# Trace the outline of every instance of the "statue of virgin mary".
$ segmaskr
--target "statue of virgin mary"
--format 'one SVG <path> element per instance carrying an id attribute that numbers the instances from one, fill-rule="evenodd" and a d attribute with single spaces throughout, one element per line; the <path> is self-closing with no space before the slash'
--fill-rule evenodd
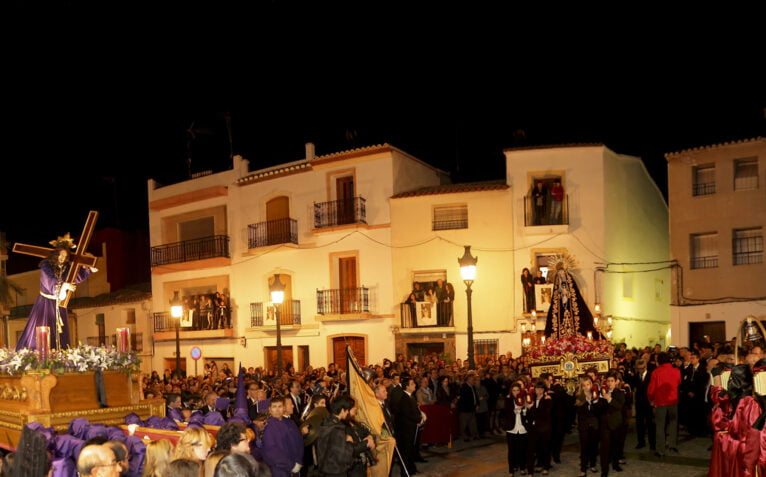
<path id="1" fill-rule="evenodd" d="M 578 287 L 570 270 L 574 262 L 571 256 L 561 255 L 553 258 L 550 263 L 553 274 L 553 293 L 546 320 L 545 337 L 555 339 L 577 335 L 586 336 L 590 330 L 595 340 L 602 338 L 600 333 L 595 329 L 591 312 L 581 295 Z"/>

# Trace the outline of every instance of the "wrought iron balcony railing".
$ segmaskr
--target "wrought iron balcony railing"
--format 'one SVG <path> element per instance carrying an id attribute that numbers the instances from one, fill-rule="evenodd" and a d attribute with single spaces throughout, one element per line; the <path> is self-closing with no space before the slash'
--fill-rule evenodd
<path id="1" fill-rule="evenodd" d="M 270 302 L 258 302 L 250 304 L 251 326 L 256 327 L 275 325 L 276 323 L 275 311 L 279 309 L 279 322 L 281 326 L 296 325 L 301 325 L 301 311 L 300 300 L 287 300 L 281 304 L 274 304 L 272 307 Z"/>
<path id="2" fill-rule="evenodd" d="M 327 314 L 369 313 L 369 289 L 364 287 L 359 288 L 345 288 L 337 289 L 317 290 L 317 313 L 322 315 Z"/>
<path id="3" fill-rule="evenodd" d="M 347 224 L 360 223 L 366 223 L 366 203 L 364 198 L 360 197 L 355 197 L 351 199 L 344 199 L 318 203 L 314 202 L 314 228 L 324 228 Z"/>
<path id="4" fill-rule="evenodd" d="M 562 201 L 558 203 L 549 195 L 542 206 L 535 206 L 535 198 L 528 196 L 524 197 L 525 226 L 565 225 L 569 225 L 569 212 L 568 195 L 565 195 Z"/>
<path id="5" fill-rule="evenodd" d="M 693 269 L 718 268 L 718 256 L 707 256 L 703 257 L 691 257 L 691 268 Z"/>
<path id="6" fill-rule="evenodd" d="M 248 225 L 248 247 L 251 248 L 288 243 L 298 244 L 297 220 L 290 218 L 283 218 Z"/>
<path id="7" fill-rule="evenodd" d="M 735 252 L 733 255 L 733 261 L 734 265 L 758 264 L 763 263 L 763 251 L 739 252 Z"/>
<path id="8" fill-rule="evenodd" d="M 444 327 L 454 327 L 453 306 L 453 302 L 440 303 L 422 302 L 406 302 L 400 304 L 401 324 L 402 328 Z"/>
<path id="9" fill-rule="evenodd" d="M 698 196 L 715 194 L 716 190 L 716 182 L 708 182 L 706 183 L 697 183 L 693 184 L 693 196 Z"/>
<path id="10" fill-rule="evenodd" d="M 209 317 L 188 316 L 188 311 L 184 309 L 185 317 L 180 320 L 180 331 L 193 331 L 223 329 L 236 328 L 234 321 L 233 316 L 215 318 L 214 314 Z M 175 331 L 177 320 L 171 316 L 169 312 L 155 312 L 153 316 L 155 332 Z"/>
<path id="11" fill-rule="evenodd" d="M 229 237 L 226 235 L 218 235 L 198 239 L 190 240 L 168 244 L 151 248 L 151 266 L 154 267 L 158 266 L 212 258 L 222 257 L 229 258 Z"/>

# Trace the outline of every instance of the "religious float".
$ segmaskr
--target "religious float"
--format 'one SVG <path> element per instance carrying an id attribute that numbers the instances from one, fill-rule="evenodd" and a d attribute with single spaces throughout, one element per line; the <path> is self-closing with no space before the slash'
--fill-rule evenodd
<path id="1" fill-rule="evenodd" d="M 571 271 L 574 267 L 574 259 L 568 255 L 558 255 L 549 260 L 550 271 L 553 275 L 550 303 L 547 313 L 544 335 L 539 335 L 534 328 L 534 311 L 532 325 L 530 331 L 523 327 L 523 346 L 533 380 L 545 373 L 550 373 L 562 381 L 570 394 L 574 393 L 578 385 L 578 377 L 585 374 L 586 370 L 594 368 L 600 376 L 609 372 L 613 357 L 613 346 L 611 342 L 611 316 L 604 320 L 600 314 L 600 306 L 595 304 L 595 314 L 592 314 L 580 293 Z"/>
<path id="2" fill-rule="evenodd" d="M 66 286 L 80 281 L 86 267 L 95 272 L 96 257 L 87 253 L 87 247 L 94 230 L 98 212 L 90 211 L 78 244 L 67 234 L 51 242 L 52 248 L 16 243 L 12 251 L 43 258 L 41 265 L 41 288 L 16 349 L 0 348 L 0 448 L 15 449 L 25 423 L 38 422 L 47 427 L 51 427 L 58 433 L 67 431 L 70 422 L 77 417 L 87 418 L 89 422 L 110 425 L 124 424 L 125 416 L 133 412 L 145 419 L 152 415 L 165 416 L 164 400 L 142 400 L 141 391 L 140 360 L 129 350 L 129 328 L 119 328 L 117 347 L 70 346 L 66 307 L 74 288 Z"/>
<path id="3" fill-rule="evenodd" d="M 18 351 L 0 348 L 0 447 L 8 449 L 16 448 L 24 424 L 38 422 L 47 427 L 53 427 L 57 433 L 66 432 L 70 423 L 74 418 L 83 417 L 94 423 L 102 423 L 106 425 L 124 425 L 126 414 L 135 413 L 144 419 L 152 415 L 164 416 L 165 408 L 163 399 L 142 400 L 139 361 L 133 353 L 120 352 L 116 349 L 80 345 L 74 348 L 55 350 L 43 358 L 39 351 L 25 348 Z"/>

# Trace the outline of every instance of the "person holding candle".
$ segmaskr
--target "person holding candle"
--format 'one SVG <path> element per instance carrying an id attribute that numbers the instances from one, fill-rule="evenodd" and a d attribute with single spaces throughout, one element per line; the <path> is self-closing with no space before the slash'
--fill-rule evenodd
<path id="1" fill-rule="evenodd" d="M 82 267 L 78 272 L 73 283 L 63 282 L 70 265 L 70 249 L 74 247 L 74 241 L 67 235 L 49 243 L 54 247 L 48 257 L 40 262 L 40 291 L 31 309 L 27 323 L 16 345 L 16 351 L 26 348 L 38 349 L 36 330 L 37 326 L 47 326 L 50 330 L 49 338 L 51 348 L 61 347 L 66 349 L 70 344 L 69 324 L 66 307 L 60 305 L 65 298 L 68 291 L 75 291 L 75 285 L 85 281 L 89 276 L 98 270 L 94 267 Z"/>

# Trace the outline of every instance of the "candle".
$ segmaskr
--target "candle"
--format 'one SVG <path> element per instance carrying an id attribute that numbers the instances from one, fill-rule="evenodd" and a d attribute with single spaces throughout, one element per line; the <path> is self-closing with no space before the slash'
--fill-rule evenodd
<path id="1" fill-rule="evenodd" d="M 521 329 L 523 333 L 526 333 L 526 323 L 522 323 L 521 325 Z"/>
<path id="2" fill-rule="evenodd" d="M 126 353 L 130 351 L 130 328 L 117 328 L 117 344 L 118 352 Z"/>
<path id="3" fill-rule="evenodd" d="M 544 336 L 542 336 L 541 339 L 541 343 L 544 344 L 545 344 L 546 337 Z"/>
<path id="4" fill-rule="evenodd" d="M 537 315 L 536 316 L 536 311 L 534 310 L 532 310 L 531 315 L 532 315 L 532 319 L 536 319 Z"/>
<path id="5" fill-rule="evenodd" d="M 596 313 L 600 313 L 601 309 L 600 304 L 596 303 L 594 308 Z"/>
<path id="6" fill-rule="evenodd" d="M 611 325 L 612 323 L 612 317 L 610 316 L 608 316 L 607 319 L 608 324 Z"/>
<path id="7" fill-rule="evenodd" d="M 597 329 L 599 321 L 599 317 L 598 316 L 594 316 L 593 321 L 594 319 L 594 325 Z"/>
<path id="8" fill-rule="evenodd" d="M 592 340 L 593 338 L 592 332 L 588 330 L 587 335 L 588 340 Z"/>
<path id="9" fill-rule="evenodd" d="M 42 360 L 45 360 L 49 354 L 50 350 L 50 326 L 37 326 L 35 329 L 36 336 L 37 348 L 40 353 Z"/>

